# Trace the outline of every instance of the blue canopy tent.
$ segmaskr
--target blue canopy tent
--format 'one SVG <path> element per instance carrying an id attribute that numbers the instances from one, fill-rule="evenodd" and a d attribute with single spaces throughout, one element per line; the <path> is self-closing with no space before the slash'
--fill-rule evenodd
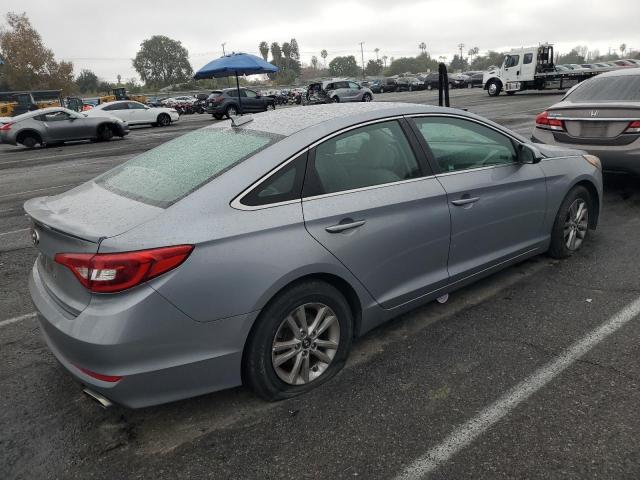
<path id="1" fill-rule="evenodd" d="M 233 53 L 223 56 L 210 62 L 195 73 L 194 79 L 220 78 L 235 75 L 240 113 L 242 114 L 242 102 L 240 94 L 239 80 L 238 75 L 248 75 L 270 73 L 274 73 L 278 71 L 278 67 L 274 66 L 258 56 L 244 53 Z"/>

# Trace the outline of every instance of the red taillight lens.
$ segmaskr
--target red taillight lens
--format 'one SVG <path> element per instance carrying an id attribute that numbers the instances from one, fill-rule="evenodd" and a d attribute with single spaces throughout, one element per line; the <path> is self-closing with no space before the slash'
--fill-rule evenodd
<path id="1" fill-rule="evenodd" d="M 537 115 L 535 121 L 537 127 L 551 130 L 560 131 L 564 131 L 564 124 L 562 120 L 553 118 L 549 118 L 547 110 Z"/>
<path id="2" fill-rule="evenodd" d="M 627 128 L 624 133 L 640 133 L 640 121 L 632 121 Z"/>
<path id="3" fill-rule="evenodd" d="M 69 268 L 83 286 L 93 292 L 102 293 L 113 293 L 128 289 L 174 269 L 186 260 L 193 249 L 193 245 L 180 245 L 154 249 L 119 253 L 99 254 L 88 254 L 60 253 L 55 255 L 55 261 Z"/>
<path id="4" fill-rule="evenodd" d="M 14 123 L 15 122 L 11 122 L 4 124 L 1 126 L 0 127 L 0 131 L 9 131 Z"/>

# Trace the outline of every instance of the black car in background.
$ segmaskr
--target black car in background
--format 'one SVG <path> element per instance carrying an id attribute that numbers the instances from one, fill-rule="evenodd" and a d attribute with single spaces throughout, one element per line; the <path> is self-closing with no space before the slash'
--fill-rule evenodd
<path id="1" fill-rule="evenodd" d="M 372 92 L 377 94 L 382 93 L 382 80 L 374 80 L 370 83 L 369 87 Z"/>
<path id="2" fill-rule="evenodd" d="M 225 116 L 230 117 L 240 113 L 240 103 L 238 97 L 238 90 L 235 88 L 229 88 L 221 90 L 214 91 L 209 95 L 206 101 L 206 112 L 219 120 Z M 264 97 L 252 90 L 244 88 L 240 88 L 240 97 L 243 113 L 259 112 L 267 110 L 271 108 L 275 109 L 275 101 L 273 97 Z"/>
<path id="3" fill-rule="evenodd" d="M 381 81 L 381 93 L 398 91 L 398 85 L 396 79 L 392 78 L 386 78 Z"/>
<path id="4" fill-rule="evenodd" d="M 473 74 L 469 76 L 467 87 L 470 88 L 480 87 L 481 89 L 483 86 L 483 73 L 473 73 Z"/>
<path id="5" fill-rule="evenodd" d="M 396 84 L 396 90 L 394 90 L 398 92 L 405 91 L 410 91 L 410 85 L 408 80 L 404 78 L 399 78 L 395 80 Z"/>
<path id="6" fill-rule="evenodd" d="M 425 77 L 424 82 L 425 88 L 428 90 L 439 89 L 439 73 L 434 72 L 429 74 Z M 454 88 L 453 78 L 449 75 L 449 89 Z"/>

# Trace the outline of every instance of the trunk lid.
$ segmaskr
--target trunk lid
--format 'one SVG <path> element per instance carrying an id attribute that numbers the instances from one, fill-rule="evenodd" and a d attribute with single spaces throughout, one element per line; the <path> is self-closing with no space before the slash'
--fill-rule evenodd
<path id="1" fill-rule="evenodd" d="M 571 103 L 559 104 L 548 110 L 549 117 L 563 120 L 567 132 L 571 137 L 583 139 L 597 139 L 602 140 L 615 138 L 622 134 L 628 127 L 631 121 L 640 119 L 640 106 L 625 104 L 605 103 Z"/>
<path id="2" fill-rule="evenodd" d="M 36 267 L 46 289 L 54 301 L 71 316 L 76 316 L 89 304 L 92 294 L 82 286 L 69 269 L 55 262 L 55 254 L 60 253 L 97 253 L 102 240 L 125 232 L 153 218 L 163 212 L 162 208 L 152 206 L 114 194 L 100 187 L 93 182 L 89 182 L 57 196 L 35 198 L 26 202 L 24 207 L 32 223 L 32 239 L 39 253 L 36 263 Z"/>

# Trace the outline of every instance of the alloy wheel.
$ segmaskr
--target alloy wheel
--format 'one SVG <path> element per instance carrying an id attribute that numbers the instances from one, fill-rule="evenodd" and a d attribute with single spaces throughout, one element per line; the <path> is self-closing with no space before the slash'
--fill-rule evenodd
<path id="1" fill-rule="evenodd" d="M 577 198 L 571 205 L 567 213 L 567 216 L 564 227 L 564 238 L 566 247 L 571 251 L 575 251 L 579 249 L 583 242 L 588 229 L 588 207 L 586 202 L 581 198 Z"/>
<path id="2" fill-rule="evenodd" d="M 283 319 L 278 328 L 272 342 L 272 365 L 278 377 L 284 382 L 291 385 L 301 385 L 309 383 L 321 376 L 331 364 L 336 354 L 340 340 L 340 325 L 334 311 L 327 305 L 320 303 L 309 303 L 298 306 Z"/>

